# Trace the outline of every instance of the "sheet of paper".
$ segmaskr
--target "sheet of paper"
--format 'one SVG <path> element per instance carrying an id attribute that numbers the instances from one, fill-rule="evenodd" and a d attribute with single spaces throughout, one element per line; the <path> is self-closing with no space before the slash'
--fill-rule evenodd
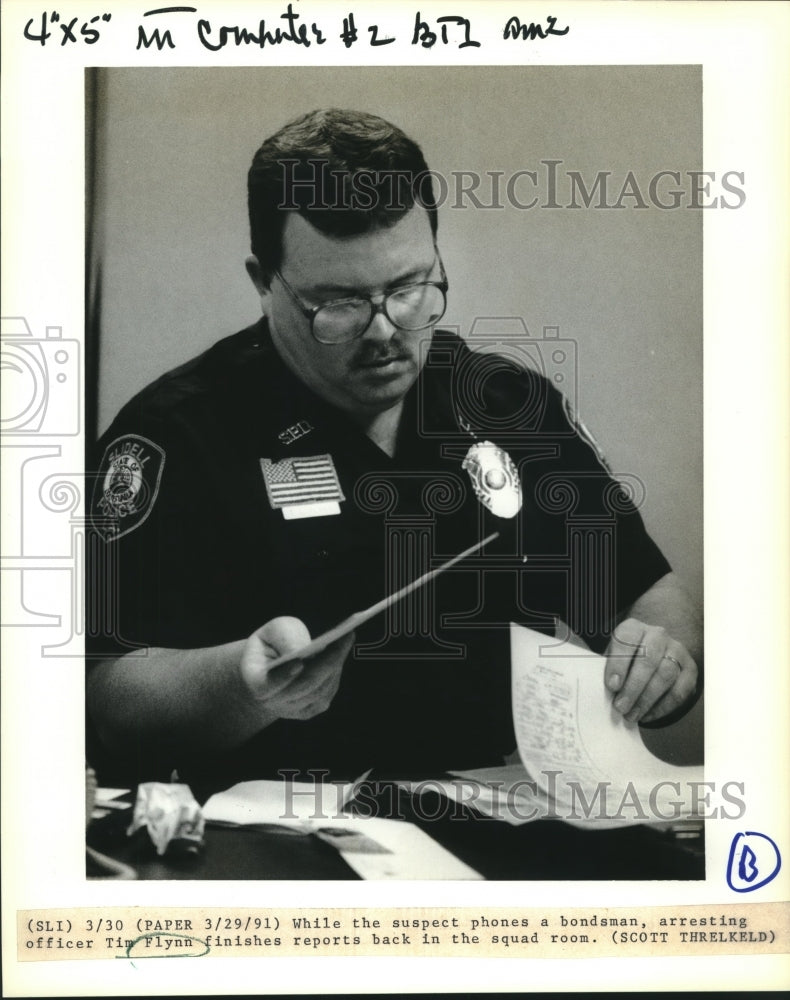
<path id="1" fill-rule="evenodd" d="M 340 821 L 334 820 L 334 824 L 353 830 L 358 829 L 388 851 L 379 853 L 339 850 L 345 860 L 363 879 L 390 880 L 413 879 L 436 880 L 480 880 L 483 876 L 457 858 L 414 824 L 398 820 L 351 816 Z"/>
<path id="2" fill-rule="evenodd" d="M 569 819 L 578 818 L 640 822 L 691 816 L 700 806 L 695 783 L 702 782 L 702 767 L 680 767 L 658 760 L 643 744 L 636 724 L 627 723 L 613 707 L 603 681 L 605 658 L 566 643 L 557 643 L 521 626 L 511 625 L 511 651 L 513 715 L 519 753 L 526 769 L 548 796 L 563 806 Z"/>
<path id="3" fill-rule="evenodd" d="M 318 834 L 324 842 L 332 844 L 352 869 L 364 879 L 455 879 L 478 880 L 482 877 L 414 825 L 401 821 L 353 815 L 342 810 L 358 780 L 353 783 L 320 784 L 259 780 L 239 783 L 226 791 L 214 795 L 204 804 L 203 815 L 207 822 L 247 824 L 274 824 Z"/>
<path id="4" fill-rule="evenodd" d="M 603 684 L 605 659 L 571 642 L 557 642 L 523 627 L 511 625 L 512 703 L 520 763 L 453 772 L 451 779 L 406 783 L 413 794 L 431 790 L 480 813 L 516 826 L 542 818 L 561 819 L 574 825 L 602 829 L 640 823 L 664 824 L 694 816 L 704 805 L 696 787 L 703 779 L 701 767 L 678 767 L 658 759 L 643 745 L 637 725 L 626 722 L 612 706 L 612 698 Z"/>
<path id="5" fill-rule="evenodd" d="M 343 808 L 357 782 L 351 783 L 330 783 L 286 782 L 279 780 L 254 780 L 239 783 L 224 791 L 211 796 L 203 806 L 203 814 L 206 821 L 241 824 L 266 824 L 271 823 L 311 828 L 343 814 Z"/>

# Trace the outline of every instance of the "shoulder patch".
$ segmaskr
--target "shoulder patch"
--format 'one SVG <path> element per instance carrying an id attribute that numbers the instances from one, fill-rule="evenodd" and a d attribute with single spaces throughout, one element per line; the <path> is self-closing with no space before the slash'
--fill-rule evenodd
<path id="1" fill-rule="evenodd" d="M 158 493 L 165 461 L 165 451 L 149 439 L 140 435 L 128 434 L 115 439 L 105 450 L 95 484 L 91 508 L 91 518 L 94 526 L 107 541 L 115 540 L 130 532 L 143 523 L 150 513 Z"/>
<path id="2" fill-rule="evenodd" d="M 568 398 L 563 395 L 563 406 L 566 417 L 573 428 L 576 432 L 593 450 L 604 469 L 611 475 L 613 474 L 609 464 L 603 452 L 592 434 L 575 412 L 573 406 Z"/>

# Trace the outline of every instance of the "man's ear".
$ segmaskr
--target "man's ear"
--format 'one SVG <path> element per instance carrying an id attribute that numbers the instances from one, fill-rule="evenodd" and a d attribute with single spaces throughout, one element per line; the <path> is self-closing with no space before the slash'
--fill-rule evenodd
<path id="1" fill-rule="evenodd" d="M 256 289 L 261 299 L 264 310 L 266 313 L 266 305 L 271 294 L 270 284 L 266 279 L 260 264 L 256 256 L 251 255 L 246 258 L 245 263 L 246 270 Z"/>

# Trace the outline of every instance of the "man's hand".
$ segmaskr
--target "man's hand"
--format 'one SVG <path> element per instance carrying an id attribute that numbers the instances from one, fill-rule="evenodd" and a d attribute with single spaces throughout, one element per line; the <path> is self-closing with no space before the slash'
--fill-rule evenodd
<path id="1" fill-rule="evenodd" d="M 280 617 L 270 621 L 255 632 L 245 643 L 240 664 L 241 678 L 255 700 L 276 718 L 309 719 L 326 711 L 338 689 L 344 662 L 354 642 L 354 633 L 346 636 L 329 646 L 321 653 L 304 661 L 299 660 L 271 669 L 268 665 L 279 657 L 307 645 L 311 638 L 305 624 L 295 617 Z"/>
<path id="2" fill-rule="evenodd" d="M 698 667 L 683 644 L 671 638 L 663 627 L 647 625 L 634 618 L 629 618 L 619 624 L 606 652 L 607 660 L 604 675 L 605 686 L 613 693 L 615 708 L 630 722 L 649 722 L 673 712 L 688 701 L 695 692 L 698 679 Z"/>

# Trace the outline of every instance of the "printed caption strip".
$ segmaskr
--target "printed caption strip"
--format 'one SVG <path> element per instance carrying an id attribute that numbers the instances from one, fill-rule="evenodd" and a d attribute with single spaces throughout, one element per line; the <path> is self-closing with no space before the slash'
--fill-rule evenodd
<path id="1" fill-rule="evenodd" d="M 271 957 L 342 956 L 593 958 L 614 957 L 787 954 L 790 941 L 790 902 L 632 908 L 403 908 L 253 909 L 120 907 L 17 911 L 17 955 L 19 962 L 79 959 L 194 957 Z"/>

